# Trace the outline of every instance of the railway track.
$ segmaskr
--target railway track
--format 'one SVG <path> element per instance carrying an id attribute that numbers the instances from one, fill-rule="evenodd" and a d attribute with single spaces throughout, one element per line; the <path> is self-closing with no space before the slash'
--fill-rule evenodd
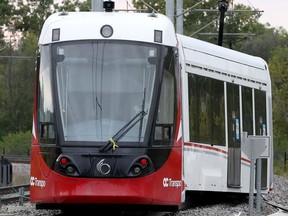
<path id="1" fill-rule="evenodd" d="M 20 185 L 10 186 L 0 187 L 0 198 L 2 203 L 5 203 L 14 202 L 19 199 L 19 203 L 27 200 L 28 198 L 29 200 L 30 192 L 30 185 L 28 184 L 22 184 L 24 185 Z"/>
<path id="2" fill-rule="evenodd" d="M 151 212 L 148 214 L 141 214 L 147 216 L 177 216 L 192 215 L 190 216 L 199 215 L 212 215 L 213 211 L 215 214 L 213 215 L 228 215 L 228 212 L 222 213 L 225 209 L 230 210 L 230 215 L 236 215 L 234 212 L 237 212 L 244 216 L 247 211 L 248 207 L 248 201 L 245 197 L 237 201 L 236 198 L 223 198 L 223 201 L 218 195 L 211 198 L 211 195 L 207 196 L 199 196 L 195 195 L 191 197 L 197 197 L 190 209 L 185 210 L 187 211 L 173 212 Z M 2 212 L 0 211 L 0 216 L 3 211 L 8 214 L 16 216 L 18 215 L 37 216 L 41 215 L 58 216 L 70 215 L 69 214 L 59 213 L 59 211 L 55 211 L 35 210 L 35 206 L 31 204 L 28 205 L 29 201 L 29 184 L 23 184 L 25 185 L 20 185 L 4 187 L 0 187 L 0 208 L 1 210 L 1 201 L 3 205 L 2 208 Z M 286 200 L 287 200 L 287 191 L 288 182 L 279 177 L 275 178 L 275 186 L 276 190 L 272 193 L 264 195 L 261 203 L 263 215 L 270 215 L 278 209 L 281 209 L 282 216 L 284 212 L 288 213 L 288 208 Z M 20 206 L 19 212 L 12 213 L 5 209 L 6 203 L 15 205 L 15 209 Z M 22 207 L 17 203 L 20 197 L 22 197 L 27 213 L 19 213 Z M 127 212 L 126 214 L 122 212 L 120 215 L 123 216 L 139 216 L 141 213 Z M 24 187 L 24 195 L 19 196 L 19 188 Z M 236 209 L 232 214 L 231 209 Z"/>
<path id="3" fill-rule="evenodd" d="M 14 155 L 10 155 L 8 156 L 1 156 L 4 158 L 8 160 L 9 162 L 14 163 L 19 163 L 30 164 L 30 156 L 22 156 Z"/>
<path id="4" fill-rule="evenodd" d="M 228 201 L 224 198 L 223 202 L 216 201 L 213 199 L 211 203 L 200 205 L 192 206 L 190 212 L 161 212 L 141 212 L 127 211 L 129 212 L 124 211 L 117 213 L 113 212 L 113 215 L 130 216 L 173 216 L 192 215 L 196 215 L 192 212 L 195 210 L 200 209 L 207 213 L 207 209 L 206 211 L 205 208 L 209 209 L 209 205 L 214 206 L 220 203 L 224 204 Z M 22 196 L 23 198 L 23 202 L 26 202 L 26 205 L 29 201 L 29 184 L 24 184 L 26 185 L 21 185 L 4 187 L 0 188 L 0 199 L 1 197 L 0 207 L 1 209 L 1 202 L 4 204 L 8 204 L 17 201 Z M 69 213 L 65 213 L 57 210 L 53 211 L 40 210 L 36 210 L 34 205 L 28 205 L 28 207 L 24 204 L 25 207 L 19 208 L 21 206 L 20 201 L 17 209 L 17 204 L 15 205 L 13 214 L 7 213 L 7 215 L 18 215 L 19 212 L 22 211 L 21 214 L 23 211 L 27 212 L 27 215 L 42 215 L 57 216 L 61 216 L 72 215 Z M 267 203 L 267 204 L 272 206 L 277 209 L 281 209 L 281 215 L 287 215 L 288 207 L 263 199 L 263 204 Z M 243 200 L 238 202 L 234 203 L 233 206 L 241 205 L 241 211 L 246 206 L 241 204 Z M 20 188 L 24 188 L 25 194 L 21 196 L 19 192 Z M 215 211 L 212 207 L 210 211 Z M 269 214 L 269 216 L 274 216 L 274 214 Z M 201 215 L 204 215 L 204 213 L 201 211 Z M 110 213 L 108 209 L 106 213 Z M 241 215 L 246 214 L 242 212 Z M 207 201 L 207 197 L 205 200 Z M 215 213 L 217 213 L 217 209 L 216 211 Z"/>

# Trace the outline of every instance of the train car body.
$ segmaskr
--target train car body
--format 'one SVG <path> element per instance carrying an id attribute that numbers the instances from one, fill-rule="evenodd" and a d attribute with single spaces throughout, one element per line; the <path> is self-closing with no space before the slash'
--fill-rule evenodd
<path id="1" fill-rule="evenodd" d="M 36 73 L 31 155 L 30 201 L 36 204 L 37 208 L 63 208 L 85 204 L 114 205 L 174 207 L 179 208 L 186 200 L 186 191 L 209 191 L 249 193 L 249 167 L 250 161 L 240 149 L 240 132 L 245 131 L 252 135 L 262 134 L 272 136 L 271 84 L 267 65 L 262 59 L 237 52 L 175 33 L 172 22 L 164 15 L 151 13 L 111 12 L 62 12 L 51 15 L 45 22 L 39 40 L 39 48 Z M 264 159 L 262 188 L 265 193 L 272 187 L 272 157 Z"/>
<path id="2" fill-rule="evenodd" d="M 182 97 L 184 165 L 185 183 L 187 190 L 216 191 L 246 193 L 250 191 L 250 159 L 241 148 L 241 136 L 244 131 L 253 136 L 272 137 L 272 105 L 271 82 L 267 64 L 261 58 L 248 55 L 200 41 L 184 36 L 178 35 L 184 58 L 181 62 L 184 68 L 181 74 L 182 88 Z M 261 187 L 263 192 L 268 192 L 273 186 L 273 142 L 267 148 L 269 157 L 260 158 L 263 165 L 261 172 Z"/>

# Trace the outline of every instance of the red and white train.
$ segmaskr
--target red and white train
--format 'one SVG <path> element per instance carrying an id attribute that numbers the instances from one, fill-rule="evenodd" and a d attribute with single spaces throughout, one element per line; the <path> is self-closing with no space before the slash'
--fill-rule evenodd
<path id="1" fill-rule="evenodd" d="M 175 33 L 173 24 L 167 17 L 158 13 L 104 12 L 62 12 L 51 15 L 44 24 L 39 41 L 39 53 L 37 62 L 32 136 L 31 159 L 30 201 L 36 204 L 37 208 L 58 208 L 62 209 L 80 205 L 116 205 L 175 207 L 180 208 L 186 201 L 188 191 L 207 191 L 241 193 L 249 193 L 250 160 L 241 150 L 241 134 L 244 130 L 250 135 L 259 135 L 272 136 L 272 117 L 271 82 L 267 63 L 262 59 Z M 262 192 L 267 193 L 273 186 L 273 143 L 269 147 L 270 157 L 262 159 Z"/>

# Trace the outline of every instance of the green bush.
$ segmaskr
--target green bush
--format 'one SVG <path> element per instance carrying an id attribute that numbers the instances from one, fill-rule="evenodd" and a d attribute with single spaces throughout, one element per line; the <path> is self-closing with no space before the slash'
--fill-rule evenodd
<path id="1" fill-rule="evenodd" d="M 25 131 L 27 132 L 10 133 L 2 137 L 2 139 L 0 142 L 0 155 L 4 155 L 2 154 L 9 155 L 28 155 L 29 153 L 31 142 L 32 134 L 31 136 L 31 131 Z"/>
<path id="2" fill-rule="evenodd" d="M 274 174 L 277 175 L 282 176 L 288 178 L 288 161 L 286 161 L 286 165 L 284 160 L 274 160 Z"/>

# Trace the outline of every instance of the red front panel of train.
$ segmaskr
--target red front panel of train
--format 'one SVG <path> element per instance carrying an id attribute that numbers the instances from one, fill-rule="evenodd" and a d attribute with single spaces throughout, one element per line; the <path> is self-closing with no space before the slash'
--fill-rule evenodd
<path id="1" fill-rule="evenodd" d="M 78 204 L 90 203 L 101 204 L 138 204 L 161 205 L 181 205 L 181 193 L 183 189 L 182 174 L 182 170 L 181 147 L 177 147 L 173 148 L 169 157 L 169 158 L 162 168 L 148 176 L 136 178 L 92 178 L 66 177 L 58 174 L 51 170 L 50 169 L 43 160 L 39 150 L 39 146 L 35 145 L 32 148 L 31 168 L 30 191 L 30 199 L 32 203 L 50 203 L 69 204 L 73 203 Z"/>

